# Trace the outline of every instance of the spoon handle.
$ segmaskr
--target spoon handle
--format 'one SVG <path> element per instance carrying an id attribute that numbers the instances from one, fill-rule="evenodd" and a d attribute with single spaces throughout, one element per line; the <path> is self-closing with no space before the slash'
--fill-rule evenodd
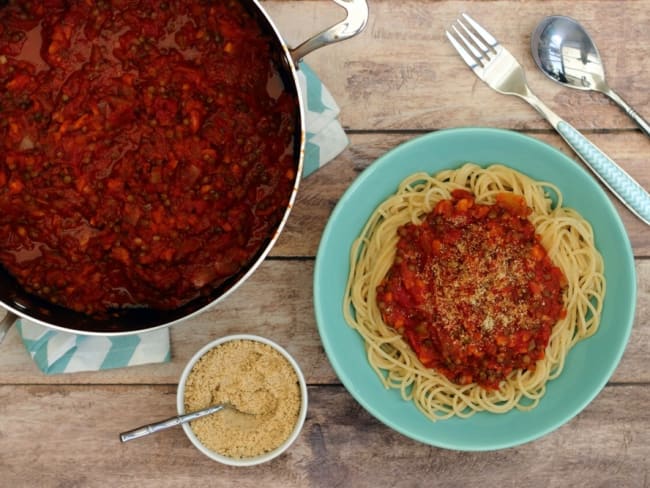
<path id="1" fill-rule="evenodd" d="M 635 121 L 635 122 L 647 136 L 650 136 L 650 124 L 642 117 L 620 96 L 616 92 L 610 88 L 607 89 L 602 92 L 611 99 L 625 111 L 627 115 Z"/>
<path id="2" fill-rule="evenodd" d="M 650 225 L 650 195 L 641 185 L 597 147 L 567 122 L 561 120 L 555 128 L 563 138 L 586 164 L 615 196 L 645 223 Z"/>
<path id="3" fill-rule="evenodd" d="M 216 412 L 224 408 L 224 405 L 215 405 L 199 411 L 174 417 L 158 422 L 146 425 L 120 434 L 120 438 L 121 442 L 125 442 L 145 436 L 177 425 L 195 420 L 199 418 Z"/>
<path id="4" fill-rule="evenodd" d="M 546 118 L 565 141 L 600 180 L 630 211 L 646 224 L 650 226 L 650 194 L 633 178 L 602 151 L 571 125 L 562 119 L 528 89 L 524 95 L 518 95 L 532 105 L 540 114 Z"/>

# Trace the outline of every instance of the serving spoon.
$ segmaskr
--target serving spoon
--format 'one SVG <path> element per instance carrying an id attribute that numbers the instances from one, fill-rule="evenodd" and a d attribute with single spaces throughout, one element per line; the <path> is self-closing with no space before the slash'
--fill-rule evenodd
<path id="1" fill-rule="evenodd" d="M 531 37 L 531 43 L 532 55 L 537 65 L 544 74 L 551 79 L 565 86 L 582 90 L 588 90 L 600 92 L 606 95 L 621 107 L 636 123 L 646 135 L 650 136 L 650 124 L 644 119 L 607 84 L 605 77 L 604 68 L 598 51 L 593 41 L 583 27 L 575 20 L 566 16 L 550 16 L 545 18 L 538 24 Z"/>
<path id="2" fill-rule="evenodd" d="M 231 405 L 226 404 L 217 404 L 201 410 L 186 414 L 172 417 L 168 419 L 154 423 L 145 425 L 129 431 L 120 434 L 120 438 L 121 442 L 126 442 L 132 440 L 191 421 L 217 412 Z"/>

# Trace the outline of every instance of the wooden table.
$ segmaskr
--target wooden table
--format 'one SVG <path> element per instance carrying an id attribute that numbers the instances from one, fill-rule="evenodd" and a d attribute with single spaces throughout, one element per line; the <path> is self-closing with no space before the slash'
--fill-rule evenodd
<path id="1" fill-rule="evenodd" d="M 271 254 L 249 281 L 212 311 L 171 329 L 173 355 L 171 363 L 92 373 L 46 376 L 37 371 L 13 329 L 0 347 L 0 486 L 231 486 L 246 487 L 287 486 L 433 486 L 648 487 L 650 481 L 650 231 L 615 201 L 628 232 L 636 255 L 638 298 L 634 329 L 622 361 L 607 386 L 583 412 L 558 430 L 530 444 L 497 452 L 471 453 L 444 450 L 421 444 L 391 430 L 366 413 L 340 383 L 329 364 L 321 345 L 312 309 L 312 275 L 316 250 L 324 226 L 339 197 L 364 168 L 395 145 L 431 131 L 456 126 L 486 126 L 513 129 L 547 142 L 574 158 L 568 147 L 528 105 L 514 98 L 500 96 L 473 77 L 444 38 L 444 29 L 464 10 L 489 27 L 525 66 L 531 86 L 548 105 L 581 130 L 646 187 L 650 189 L 650 142 L 618 108 L 601 95 L 563 89 L 547 80 L 537 71 L 529 54 L 530 34 L 542 16 L 561 13 L 580 19 L 596 39 L 611 83 L 645 118 L 650 118 L 650 51 L 647 33 L 650 26 L 650 1 L 496 1 L 370 0 L 371 18 L 362 36 L 315 52 L 307 57 L 342 107 L 341 120 L 350 137 L 350 147 L 334 161 L 304 181 L 288 225 Z M 265 335 L 285 346 L 300 362 L 309 384 L 310 405 L 304 431 L 286 454 L 266 465 L 242 470 L 214 463 L 194 449 L 179 428 L 124 445 L 118 442 L 118 432 L 175 413 L 176 382 L 189 356 L 210 340 L 233 332 Z M 331 0 L 275 0 L 263 2 L 291 44 L 300 41 L 343 16 Z"/>

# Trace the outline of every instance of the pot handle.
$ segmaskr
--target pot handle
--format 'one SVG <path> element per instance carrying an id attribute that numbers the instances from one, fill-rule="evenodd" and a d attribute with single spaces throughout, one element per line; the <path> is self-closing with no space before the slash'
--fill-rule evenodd
<path id="1" fill-rule="evenodd" d="M 327 29 L 307 40 L 295 48 L 289 50 L 294 63 L 297 66 L 304 56 L 315 50 L 327 45 L 340 41 L 345 40 L 358 34 L 365 28 L 368 20 L 368 5 L 366 0 L 334 0 L 334 2 L 346 9 L 347 15 L 344 20 Z"/>
<path id="2" fill-rule="evenodd" d="M 2 343 L 10 327 L 14 324 L 18 317 L 13 313 L 8 310 L 4 318 L 0 322 L 0 343 Z"/>

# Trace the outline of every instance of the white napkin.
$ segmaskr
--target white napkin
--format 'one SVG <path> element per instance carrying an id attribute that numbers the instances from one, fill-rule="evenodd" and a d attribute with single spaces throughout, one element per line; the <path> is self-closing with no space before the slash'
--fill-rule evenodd
<path id="1" fill-rule="evenodd" d="M 39 368 L 46 374 L 53 374 L 86 371 L 93 371 L 152 363 L 168 362 L 171 358 L 169 328 L 164 328 L 132 335 L 111 337 L 83 335 L 56 331 L 24 319 L 18 321 L 17 327 L 27 350 Z M 330 93 L 317 76 L 306 63 L 301 63 L 298 78 L 305 108 L 305 124 L 307 132 L 303 176 L 306 177 L 340 154 L 348 144 L 348 138 L 338 120 L 339 108 Z"/>

